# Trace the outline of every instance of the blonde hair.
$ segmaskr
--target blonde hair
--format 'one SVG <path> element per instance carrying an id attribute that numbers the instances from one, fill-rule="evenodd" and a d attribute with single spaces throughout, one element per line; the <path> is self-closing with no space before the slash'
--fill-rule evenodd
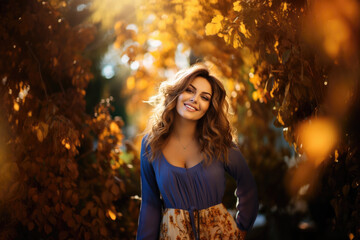
<path id="1" fill-rule="evenodd" d="M 211 75 L 207 67 L 203 64 L 198 63 L 186 69 L 181 70 L 176 74 L 174 78 L 168 80 L 161 83 L 158 94 L 150 98 L 147 102 L 154 106 L 152 118 L 151 116 L 146 133 L 148 134 L 147 139 L 146 149 L 150 146 L 152 153 L 149 158 L 152 162 L 155 157 L 159 156 L 163 147 L 172 131 L 172 127 L 176 112 L 176 106 L 178 97 L 196 77 L 204 77 L 210 84 L 213 92 L 209 108 L 203 117 L 198 120 L 196 130 L 196 139 L 199 141 L 200 149 L 203 154 L 205 163 L 208 164 L 214 159 L 218 159 L 224 162 L 228 162 L 228 148 L 233 145 L 233 133 L 232 128 L 228 119 L 228 111 L 229 105 L 226 99 L 226 92 L 222 83 L 215 77 Z"/>

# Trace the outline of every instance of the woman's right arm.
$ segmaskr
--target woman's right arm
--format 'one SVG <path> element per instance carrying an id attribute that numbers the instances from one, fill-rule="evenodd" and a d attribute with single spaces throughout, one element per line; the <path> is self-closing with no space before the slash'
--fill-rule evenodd
<path id="1" fill-rule="evenodd" d="M 156 180 L 155 173 L 152 165 L 149 161 L 148 156 L 146 153 L 146 136 L 142 139 L 141 150 L 140 162 L 141 184 L 141 196 L 142 198 L 139 217 L 137 233 L 137 240 L 144 239 L 148 240 L 152 240 L 159 239 L 162 206 L 160 198 L 160 194 Z"/>

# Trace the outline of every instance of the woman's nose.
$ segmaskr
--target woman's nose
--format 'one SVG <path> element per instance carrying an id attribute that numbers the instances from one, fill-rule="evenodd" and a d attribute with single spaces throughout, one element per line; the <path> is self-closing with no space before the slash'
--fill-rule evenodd
<path id="1" fill-rule="evenodd" d="M 191 98 L 190 100 L 191 102 L 195 102 L 196 104 L 197 100 L 197 97 L 195 93 Z"/>

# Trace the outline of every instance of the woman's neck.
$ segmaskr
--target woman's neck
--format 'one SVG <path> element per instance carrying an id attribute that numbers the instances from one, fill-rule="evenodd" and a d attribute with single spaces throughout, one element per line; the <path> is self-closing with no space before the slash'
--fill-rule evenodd
<path id="1" fill-rule="evenodd" d="M 179 116 L 176 116 L 173 125 L 173 129 L 172 133 L 178 138 L 183 139 L 194 139 L 196 133 L 196 129 L 197 121 L 188 120 Z"/>

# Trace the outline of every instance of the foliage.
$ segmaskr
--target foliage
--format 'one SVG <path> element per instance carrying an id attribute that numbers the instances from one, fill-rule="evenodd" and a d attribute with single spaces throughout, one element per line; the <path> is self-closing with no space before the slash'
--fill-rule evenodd
<path id="1" fill-rule="evenodd" d="M 134 236 L 136 229 L 133 218 L 128 212 L 138 208 L 138 200 L 129 198 L 133 193 L 128 191 L 129 182 L 126 177 L 131 179 L 133 168 L 120 157 L 120 153 L 128 152 L 120 149 L 123 139 L 121 128 L 124 124 L 120 118 L 110 118 L 110 99 L 106 99 L 96 107 L 94 118 L 85 113 L 85 89 L 92 76 L 90 71 L 91 63 L 81 55 L 87 45 L 92 41 L 94 34 L 94 27 L 86 25 L 70 26 L 57 8 L 63 6 L 65 2 L 52 1 L 52 5 L 44 1 L 1 1 L 0 50 L 3 60 L 0 64 L 1 94 L 1 137 L 0 182 L 0 239 L 98 239 L 129 238 Z"/>
<path id="2" fill-rule="evenodd" d="M 146 87 L 157 83 L 177 69 L 176 56 L 180 47 L 183 52 L 191 50 L 190 57 L 191 63 L 194 56 L 199 56 L 211 63 L 214 69 L 225 81 L 233 108 L 237 115 L 237 125 L 243 145 L 243 150 L 254 172 L 259 187 L 261 200 L 267 210 L 280 203 L 279 199 L 287 199 L 280 181 L 290 182 L 289 191 L 296 200 L 302 198 L 308 201 L 309 207 L 332 205 L 334 227 L 346 231 L 350 239 L 360 237 L 359 190 L 358 112 L 356 108 L 360 98 L 359 85 L 359 2 L 354 0 L 308 1 L 303 0 L 285 1 L 280 0 L 230 1 L 174 0 L 172 1 L 150 1 L 142 3 L 137 15 L 137 30 L 127 28 L 128 22 L 120 21 L 114 26 L 117 37 L 116 44 L 129 59 L 129 64 L 135 61 L 139 62 L 140 66 L 127 81 L 128 90 L 133 96 L 132 104 L 154 93 Z M 267 124 L 271 121 L 270 110 L 275 118 L 274 125 L 282 129 L 285 139 L 296 151 L 296 162 L 285 177 L 286 166 L 283 157 L 277 153 L 273 144 L 276 134 Z M 307 142 L 300 136 L 306 134 L 299 131 L 300 127 L 308 131 L 312 122 L 319 123 L 323 117 L 326 127 L 324 131 L 311 133 L 310 138 L 315 139 L 315 147 L 311 149 L 311 141 Z M 328 219 L 316 215 L 316 211 L 311 211 L 320 228 Z M 276 173 L 277 181 L 269 183 L 270 176 L 263 179 L 263 173 Z M 337 133 L 335 140 L 326 139 L 324 133 Z M 145 62 L 151 58 L 153 68 L 147 67 Z M 269 189 L 277 189 L 275 194 L 268 193 Z M 312 153 L 321 150 L 321 157 Z M 154 48 L 154 41 L 161 41 Z M 287 200 L 280 206 L 287 206 Z M 324 152 L 320 146 L 326 146 Z M 267 142 L 262 140 L 267 135 Z M 283 154 L 289 157 L 289 152 Z"/>

